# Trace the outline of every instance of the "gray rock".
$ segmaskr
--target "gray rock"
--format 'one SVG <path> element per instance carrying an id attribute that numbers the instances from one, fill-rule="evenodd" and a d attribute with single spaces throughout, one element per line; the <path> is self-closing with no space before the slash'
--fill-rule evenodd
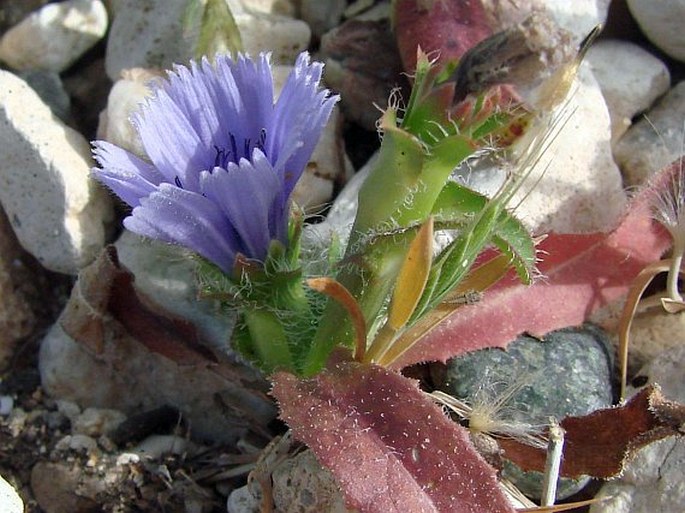
<path id="1" fill-rule="evenodd" d="M 626 184 L 632 186 L 640 184 L 678 158 L 682 152 L 682 144 L 684 131 L 683 124 L 685 117 L 685 81 L 681 81 L 670 90 L 655 106 L 646 113 L 645 118 L 634 124 L 619 141 L 615 147 L 614 154 L 617 162 L 622 170 Z"/>
<path id="2" fill-rule="evenodd" d="M 40 8 L 49 2 L 49 0 L 6 0 L 2 2 L 2 16 L 0 19 L 0 33 L 5 33 L 8 29 L 22 21 L 23 19 L 34 11 Z"/>
<path id="3" fill-rule="evenodd" d="M 12 486 L 4 479 L 0 475 L 0 510 L 4 513 L 24 513 L 24 505 L 22 500 Z"/>
<path id="4" fill-rule="evenodd" d="M 300 3 L 300 16 L 310 27 L 314 36 L 319 38 L 329 30 L 339 25 L 343 15 L 348 3 L 344 0 L 336 0 L 324 2 L 320 0 L 302 0 Z"/>
<path id="5" fill-rule="evenodd" d="M 546 425 L 551 415 L 559 420 L 570 415 L 583 415 L 612 404 L 611 374 L 613 368 L 609 343 L 604 332 L 591 325 L 586 325 L 581 328 L 563 329 L 546 334 L 543 342 L 528 336 L 522 336 L 508 346 L 507 350 L 485 349 L 450 360 L 444 373 L 436 372 L 440 389 L 456 397 L 471 403 L 489 403 L 509 393 L 513 394 L 497 413 L 499 419 L 524 425 Z M 536 498 L 540 495 L 542 475 L 534 472 L 524 473 L 508 462 L 503 473 L 525 494 Z M 577 481 L 561 479 L 557 495 L 559 499 L 569 496 L 584 486 L 586 479 Z"/>
<path id="6" fill-rule="evenodd" d="M 683 21 L 685 17 L 685 0 L 661 0 L 656 3 L 650 0 L 627 0 L 630 11 L 645 35 L 658 47 L 671 56 L 681 61 L 685 61 L 685 37 L 683 37 Z"/>
<path id="7" fill-rule="evenodd" d="M 320 54 L 326 65 L 325 80 L 327 85 L 341 94 L 341 108 L 346 118 L 358 123 L 368 130 L 376 130 L 375 124 L 381 113 L 374 105 L 385 108 L 391 89 L 404 84 L 403 71 L 395 40 L 388 22 L 349 20 L 322 36 Z"/>
<path id="8" fill-rule="evenodd" d="M 593 45 L 589 50 L 586 58 L 605 98 L 611 119 L 612 133 L 612 141 L 617 141 L 631 125 L 631 120 L 638 114 L 647 110 L 655 100 L 667 92 L 670 87 L 670 75 L 667 67 L 662 61 L 637 45 L 629 42 L 616 40 L 602 40 Z"/>
<path id="9" fill-rule="evenodd" d="M 111 25 L 107 43 L 106 62 L 106 71 L 111 80 L 115 81 L 120 78 L 120 72 L 124 69 L 139 67 L 169 69 L 174 62 L 186 62 L 191 55 L 188 42 L 183 36 L 183 15 L 188 2 L 184 0 L 118 0 L 115 5 L 114 17 Z"/>
<path id="10" fill-rule="evenodd" d="M 65 70 L 105 35 L 108 22 L 107 12 L 103 3 L 99 0 L 68 0 L 58 3 L 51 3 L 34 12 L 17 25 L 6 32 L 0 41 L 0 59 L 16 69 L 41 69 L 61 72 Z"/>
<path id="11" fill-rule="evenodd" d="M 683 510 L 685 502 L 685 481 L 682 476 L 685 466 L 685 437 L 671 437 L 659 441 L 641 449 L 619 478 L 604 484 L 597 496 L 605 499 L 591 506 L 590 513 L 672 513 Z M 640 370 L 637 375 L 644 378 L 645 386 L 657 382 L 662 388 L 663 394 L 669 399 L 685 404 L 685 347 L 681 330 L 679 338 L 681 344 L 667 350 Z"/>
<path id="12" fill-rule="evenodd" d="M 105 191 L 92 181 L 89 176 L 92 163 L 89 144 L 80 134 L 66 126 L 53 116 L 49 108 L 25 82 L 9 72 L 0 71 L 0 160 L 4 163 L 0 172 L 0 201 L 22 246 L 48 269 L 58 272 L 75 274 L 94 259 L 104 245 L 106 224 L 112 220 L 112 205 Z"/>
<path id="13" fill-rule="evenodd" d="M 35 70 L 27 70 L 22 72 L 18 72 L 17 75 L 24 80 L 34 89 L 44 103 L 49 106 L 53 114 L 65 123 L 69 123 L 71 102 L 58 73 L 53 71 Z"/>
<path id="14" fill-rule="evenodd" d="M 229 344 L 236 318 L 234 312 L 222 312 L 218 304 L 207 300 L 199 302 L 194 262 L 186 250 L 180 247 L 144 238 L 125 230 L 115 244 L 120 262 L 135 276 L 136 289 L 172 314 L 193 323 L 197 327 L 203 341 L 219 353 L 232 354 Z"/>
<path id="15" fill-rule="evenodd" d="M 2 395 L 0 398 L 0 416 L 5 417 L 11 414 L 14 406 L 14 400 L 12 396 Z"/>

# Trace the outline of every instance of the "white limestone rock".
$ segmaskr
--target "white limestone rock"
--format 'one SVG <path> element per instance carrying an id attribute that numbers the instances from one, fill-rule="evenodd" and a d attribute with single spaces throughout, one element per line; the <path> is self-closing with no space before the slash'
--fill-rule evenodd
<path id="1" fill-rule="evenodd" d="M 268 51 L 272 52 L 272 59 L 273 63 L 292 64 L 295 60 L 297 55 L 308 47 L 311 37 L 311 31 L 305 22 L 292 18 L 275 14 L 252 12 L 246 12 L 233 15 L 241 35 L 244 51 L 251 55 L 256 55 L 260 52 Z"/>
<path id="2" fill-rule="evenodd" d="M 191 456 L 196 452 L 194 445 L 187 438 L 176 435 L 150 435 L 135 446 L 129 449 L 128 453 L 137 455 L 140 458 L 155 460 L 159 460 L 165 455 L 171 454 L 179 456 L 185 454 Z"/>
<path id="3" fill-rule="evenodd" d="M 70 418 L 72 426 L 72 433 L 75 434 L 85 435 L 96 438 L 103 435 L 107 435 L 126 419 L 126 416 L 121 412 L 117 410 L 98 408 L 87 408 L 76 417 Z"/>
<path id="4" fill-rule="evenodd" d="M 510 203 L 517 206 L 515 213 L 534 233 L 556 232 L 569 233 L 607 230 L 617 221 L 627 202 L 619 170 L 612 158 L 610 143 L 610 118 L 598 84 L 585 64 L 580 69 L 577 89 L 566 109 L 573 113 L 532 173 L 533 180 L 547 167 L 546 171 L 529 194 L 526 187 Z M 373 157 L 347 184 L 336 199 L 325 221 L 305 228 L 303 236 L 303 251 L 316 255 L 327 248 L 333 233 L 344 245 L 357 212 L 357 195 L 375 162 Z M 479 170 L 472 165 L 467 166 L 461 179 L 466 179 L 471 187 L 485 194 L 492 193 L 498 189 L 503 176 L 500 170 L 485 165 Z M 443 247 L 452 240 L 448 233 L 438 231 L 435 248 Z"/>
<path id="5" fill-rule="evenodd" d="M 644 447 L 628 465 L 621 477 L 604 485 L 597 496 L 606 499 L 591 506 L 590 513 L 672 513 L 682 510 L 685 499 L 685 481 L 682 476 L 685 466 L 685 437 L 670 437 Z M 685 399 L 685 339 L 681 332 L 678 338 L 680 345 L 666 351 L 640 370 L 639 375 L 647 378 L 647 383 L 657 383 L 662 386 L 662 391 L 666 398 L 683 403 Z"/>
<path id="6" fill-rule="evenodd" d="M 88 177 L 92 163 L 89 144 L 82 136 L 55 118 L 49 108 L 25 82 L 9 72 L 0 71 L 0 159 L 3 163 L 0 173 L 0 201 L 22 246 L 48 269 L 58 272 L 75 274 L 97 256 L 105 241 L 105 227 L 112 219 L 111 201 L 105 192 Z"/>
<path id="7" fill-rule="evenodd" d="M 135 276 L 136 289 L 172 314 L 191 322 L 198 328 L 200 336 L 205 343 L 221 353 L 227 354 L 231 353 L 229 342 L 237 316 L 229 312 L 222 312 L 217 304 L 209 301 L 198 301 L 198 289 L 194 261 L 190 256 L 188 250 L 179 246 L 144 238 L 125 229 L 115 244 L 119 260 L 123 266 Z"/>
<path id="8" fill-rule="evenodd" d="M 119 0 L 116 5 L 114 18 L 109 34 L 106 59 L 106 72 L 113 81 L 119 80 L 122 69 L 139 67 L 169 69 L 173 63 L 185 63 L 191 58 L 192 44 L 191 37 L 184 35 L 182 24 L 188 0 Z M 272 51 L 274 63 L 293 64 L 296 54 L 307 48 L 311 37 L 309 28 L 303 21 L 271 12 L 249 11 L 240 2 L 228 2 L 241 35 L 245 53 L 255 55 L 262 51 Z"/>
<path id="9" fill-rule="evenodd" d="M 24 513 L 24 505 L 22 500 L 15 490 L 5 479 L 0 476 L 0 510 L 4 513 Z"/>
<path id="10" fill-rule="evenodd" d="M 524 200 L 516 210 L 516 215 L 535 233 L 555 232 L 568 233 L 603 231 L 613 227 L 624 209 L 627 199 L 623 186 L 620 172 L 613 160 L 611 148 L 611 131 L 609 114 L 599 86 L 588 66 L 584 64 L 580 68 L 576 82 L 577 88 L 572 95 L 566 108 L 571 115 L 544 153 L 531 176 L 536 177 L 544 170 L 544 174 L 529 194 L 526 187 L 512 201 L 512 205 L 518 205 L 519 200 Z"/>
<path id="11" fill-rule="evenodd" d="M 655 100 L 667 92 L 670 87 L 670 75 L 667 67 L 662 61 L 634 43 L 616 40 L 603 40 L 596 43 L 589 49 L 586 58 L 600 86 L 608 107 L 612 126 L 612 141 L 617 141 L 628 129 L 636 115 L 647 110 Z"/>
<path id="12" fill-rule="evenodd" d="M 318 0 L 301 0 L 300 5 L 300 14 L 302 19 L 307 22 L 316 36 L 320 37 L 329 30 L 339 25 L 343 15 L 347 6 L 346 0 L 336 0 L 325 2 Z"/>
<path id="13" fill-rule="evenodd" d="M 660 307 L 656 307 L 637 313 L 631 325 L 629 355 L 629 376 L 634 376 L 639 369 L 663 353 L 674 350 L 676 346 L 683 344 L 685 340 L 683 336 L 685 332 L 685 311 L 671 314 L 666 312 Z M 617 333 L 617 317 L 612 324 L 612 332 Z"/>
<path id="14" fill-rule="evenodd" d="M 294 0 L 233 0 L 236 1 L 240 1 L 245 9 L 249 11 L 275 14 L 286 15 L 284 16 L 294 17 L 297 9 Z"/>
<path id="15" fill-rule="evenodd" d="M 685 118 L 685 80 L 676 85 L 652 108 L 645 114 L 645 118 L 634 124 L 618 142 L 615 147 L 614 154 L 617 162 L 623 173 L 626 184 L 630 186 L 638 185 L 677 159 L 682 153 L 685 126 L 683 122 Z"/>
<path id="16" fill-rule="evenodd" d="M 331 201 L 336 186 L 346 183 L 353 174 L 353 167 L 345 153 L 341 131 L 342 125 L 342 117 L 338 109 L 334 108 L 320 139 L 312 154 L 303 174 L 293 191 L 291 198 L 294 203 L 301 207 L 308 213 L 316 214 Z"/>
<path id="17" fill-rule="evenodd" d="M 37 70 L 26 70 L 15 73 L 28 84 L 51 109 L 53 113 L 61 120 L 68 124 L 71 119 L 71 100 L 58 73 L 53 71 Z"/>
<path id="18" fill-rule="evenodd" d="M 0 59 L 13 68 L 21 70 L 30 69 L 40 69 L 61 72 L 65 70 L 103 37 L 106 31 L 108 23 L 107 11 L 101 0 L 68 0 L 57 3 L 51 3 L 34 12 L 4 34 L 0 42 Z"/>
<path id="19" fill-rule="evenodd" d="M 631 13 L 644 33 L 655 45 L 675 59 L 685 62 L 685 34 L 683 30 L 683 20 L 685 20 L 685 0 L 660 0 L 656 3 L 652 0 L 628 0 L 627 3 Z"/>

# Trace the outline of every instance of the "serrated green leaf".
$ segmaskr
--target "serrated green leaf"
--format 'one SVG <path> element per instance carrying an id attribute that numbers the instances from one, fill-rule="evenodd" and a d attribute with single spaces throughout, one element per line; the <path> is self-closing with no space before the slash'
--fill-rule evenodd
<path id="1" fill-rule="evenodd" d="M 530 283 L 535 264 L 535 244 L 528 231 L 523 224 L 505 209 L 501 209 L 492 237 L 492 242 L 498 249 L 512 258 L 512 263 L 523 283 Z M 456 182 L 448 182 L 436 201 L 433 213 L 438 221 L 453 222 L 461 225 L 472 219 L 485 208 L 488 198 Z"/>

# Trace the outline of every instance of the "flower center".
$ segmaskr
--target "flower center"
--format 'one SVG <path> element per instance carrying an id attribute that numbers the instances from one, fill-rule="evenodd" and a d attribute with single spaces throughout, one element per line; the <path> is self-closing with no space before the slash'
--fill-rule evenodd
<path id="1" fill-rule="evenodd" d="M 246 158 L 247 160 L 251 160 L 253 150 L 257 148 L 263 152 L 265 151 L 266 135 L 266 129 L 262 127 L 258 138 L 254 141 L 250 138 L 244 138 L 241 146 L 233 133 L 229 133 L 229 144 L 226 148 L 214 144 L 214 148 L 216 152 L 214 166 L 226 169 L 228 164 L 232 162 L 237 164 L 242 158 Z"/>

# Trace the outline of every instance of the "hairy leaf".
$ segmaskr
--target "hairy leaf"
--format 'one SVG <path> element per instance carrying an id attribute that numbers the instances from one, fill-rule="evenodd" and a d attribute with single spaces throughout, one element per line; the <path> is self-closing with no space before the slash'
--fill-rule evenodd
<path id="1" fill-rule="evenodd" d="M 470 351 L 490 347 L 505 347 L 521 333 L 526 332 L 540 336 L 550 331 L 584 322 L 593 311 L 626 295 L 632 281 L 645 266 L 659 259 L 670 246 L 671 240 L 667 232 L 653 221 L 649 201 L 660 181 L 654 179 L 653 184 L 633 199 L 626 214 L 617 228 L 609 233 L 577 234 L 550 234 L 538 247 L 539 254 L 544 255 L 538 269 L 544 277 L 530 286 L 523 285 L 513 276 L 504 279 L 489 290 L 478 304 L 464 306 L 445 318 L 442 322 L 419 333 L 421 340 L 392 364 L 395 369 L 423 361 L 444 361 L 451 357 Z"/>
<path id="2" fill-rule="evenodd" d="M 499 489 L 494 471 L 475 450 L 465 429 L 448 419 L 440 408 L 419 390 L 416 382 L 379 366 L 342 362 L 311 379 L 303 380 L 286 373 L 275 374 L 273 393 L 280 403 L 282 419 L 288 423 L 297 438 L 306 443 L 322 464 L 332 471 L 346 496 L 348 505 L 364 513 L 447 512 L 451 513 L 514 512 L 513 508 Z"/>

